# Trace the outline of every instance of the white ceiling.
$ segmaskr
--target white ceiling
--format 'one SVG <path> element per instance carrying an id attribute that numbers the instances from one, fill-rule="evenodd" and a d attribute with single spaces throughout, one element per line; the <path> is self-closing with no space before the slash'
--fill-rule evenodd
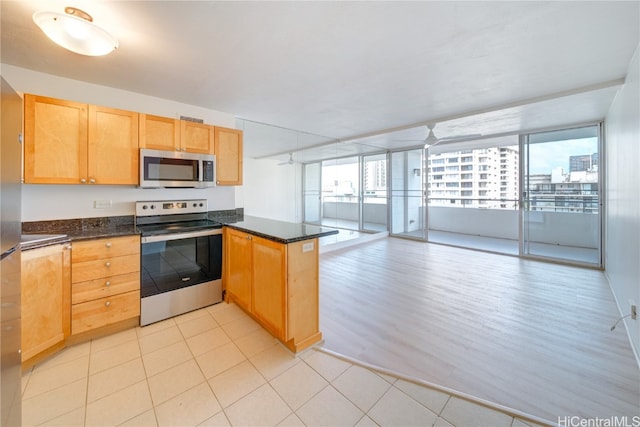
<path id="1" fill-rule="evenodd" d="M 398 147 L 427 137 L 426 123 L 437 122 L 436 133 L 439 137 L 462 134 L 494 135 L 603 119 L 621 83 L 640 40 L 640 1 L 610 2 L 481 2 L 434 1 L 414 2 L 274 2 L 37 0 L 1 1 L 2 63 L 223 111 L 245 119 L 245 154 L 250 157 L 277 156 L 286 161 L 289 152 L 338 140 L 350 140 L 341 150 L 360 152 Z M 99 58 L 85 57 L 66 51 L 50 42 L 32 22 L 31 15 L 37 10 L 63 10 L 65 6 L 77 6 L 94 16 L 94 22 L 118 37 L 121 46 L 111 55 Z M 338 145 L 307 150 L 307 157 L 335 155 Z M 371 136 L 393 128 L 395 133 Z M 265 123 L 286 129 L 257 125 L 253 122 Z M 285 129 L 305 131 L 300 135 Z"/>

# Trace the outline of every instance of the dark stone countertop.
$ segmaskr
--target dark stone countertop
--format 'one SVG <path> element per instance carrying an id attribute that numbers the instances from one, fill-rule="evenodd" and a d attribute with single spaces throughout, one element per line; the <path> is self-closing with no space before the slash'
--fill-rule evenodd
<path id="1" fill-rule="evenodd" d="M 22 251 L 28 251 L 26 250 L 36 249 L 48 246 L 67 243 L 70 242 L 69 236 L 65 234 L 22 234 L 21 239 L 20 246 Z"/>
<path id="2" fill-rule="evenodd" d="M 231 228 L 242 231 L 248 232 L 267 239 L 286 244 L 330 235 L 337 234 L 339 230 L 325 228 L 318 226 L 310 225 L 299 223 L 293 223 L 256 217 L 246 216 L 239 218 L 216 218 L 215 220 Z"/>
<path id="3" fill-rule="evenodd" d="M 22 235 L 45 234 L 65 234 L 72 241 L 88 240 L 118 236 L 135 235 L 140 233 L 135 225 L 133 216 L 118 216 L 112 217 L 86 218 L 44 221 L 22 222 Z"/>

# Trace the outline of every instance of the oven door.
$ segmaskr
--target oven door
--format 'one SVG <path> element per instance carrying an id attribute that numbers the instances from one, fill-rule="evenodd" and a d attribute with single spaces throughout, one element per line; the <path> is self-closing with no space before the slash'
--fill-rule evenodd
<path id="1" fill-rule="evenodd" d="M 222 298 L 221 287 L 222 263 L 222 229 L 215 229 L 196 232 L 141 237 L 141 326 L 220 302 Z"/>

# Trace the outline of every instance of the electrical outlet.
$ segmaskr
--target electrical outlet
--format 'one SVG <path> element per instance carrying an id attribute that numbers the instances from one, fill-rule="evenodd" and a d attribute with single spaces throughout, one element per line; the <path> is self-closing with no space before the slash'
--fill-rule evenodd
<path id="1" fill-rule="evenodd" d="M 112 207 L 112 200 L 95 200 L 94 203 L 94 208 L 99 209 L 107 209 Z"/>

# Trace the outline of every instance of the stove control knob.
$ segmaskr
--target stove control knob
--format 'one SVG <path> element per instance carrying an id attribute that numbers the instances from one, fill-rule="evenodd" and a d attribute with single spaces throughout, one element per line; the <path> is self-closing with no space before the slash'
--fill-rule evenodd
<path id="1" fill-rule="evenodd" d="M 143 210 L 147 210 L 148 208 L 148 206 L 147 205 L 143 205 L 142 208 Z"/>
<path id="2" fill-rule="evenodd" d="M 193 203 L 193 206 L 194 208 L 197 207 L 197 203 Z"/>
<path id="3" fill-rule="evenodd" d="M 150 209 L 153 209 L 151 210 L 155 209 L 155 205 L 151 204 L 153 205 L 150 205 Z"/>
<path id="4" fill-rule="evenodd" d="M 204 206 L 203 203 L 200 203 L 199 206 L 202 207 Z"/>

